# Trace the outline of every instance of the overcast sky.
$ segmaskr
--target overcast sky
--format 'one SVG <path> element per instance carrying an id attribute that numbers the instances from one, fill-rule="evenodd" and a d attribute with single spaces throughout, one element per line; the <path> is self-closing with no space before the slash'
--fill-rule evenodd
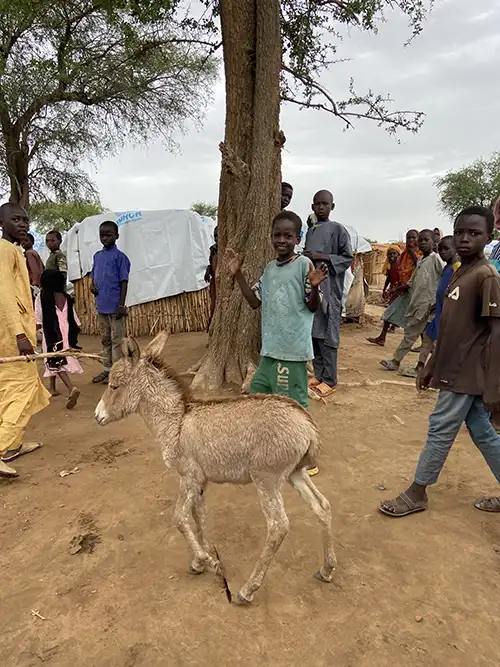
<path id="1" fill-rule="evenodd" d="M 433 184 L 435 177 L 447 170 L 456 168 L 500 148 L 500 96 L 498 92 L 500 65 L 500 0 L 436 0 L 436 5 L 421 36 L 404 48 L 409 32 L 404 19 L 393 13 L 377 35 L 367 35 L 353 29 L 340 46 L 339 57 L 351 57 L 352 61 L 336 65 L 323 75 L 321 82 L 336 97 L 346 96 L 349 78 L 354 76 L 359 92 L 370 87 L 376 92 L 392 94 L 396 108 L 421 110 L 427 114 L 424 126 L 417 136 L 402 132 L 400 144 L 370 121 L 358 120 L 355 129 L 344 132 L 342 122 L 327 113 L 303 110 L 287 105 L 282 108 L 281 125 L 287 137 L 283 160 L 283 179 L 293 183 L 295 194 L 290 208 L 304 217 L 308 214 L 313 193 L 322 187 L 333 191 L 336 203 L 335 219 L 355 227 L 363 235 L 381 241 L 400 238 L 407 229 L 439 226 L 449 232 L 451 224 L 437 210 L 437 192 Z M 103 204 L 111 210 L 188 208 L 194 200 L 217 201 L 220 163 L 218 144 L 223 137 L 224 119 L 224 93 L 222 80 L 216 90 L 213 106 L 209 109 L 202 130 L 191 128 L 186 136 L 179 136 L 180 154 L 171 155 L 153 141 L 147 148 L 136 150 L 127 147 L 116 157 L 102 162 L 92 176 L 99 187 Z"/>

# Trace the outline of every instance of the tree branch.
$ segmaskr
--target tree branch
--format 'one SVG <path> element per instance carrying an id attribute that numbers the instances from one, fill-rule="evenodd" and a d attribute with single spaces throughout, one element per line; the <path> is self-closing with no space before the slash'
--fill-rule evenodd
<path id="1" fill-rule="evenodd" d="M 285 65 L 282 65 L 282 70 L 288 73 L 295 78 L 300 81 L 303 85 L 316 91 L 323 95 L 331 105 L 331 108 L 327 107 L 323 104 L 318 103 L 318 104 L 305 101 L 301 102 L 285 96 L 281 98 L 285 101 L 297 104 L 303 107 L 314 108 L 327 111 L 342 119 L 347 125 L 352 127 L 352 123 L 348 120 L 344 114 L 340 113 L 336 102 L 330 94 L 320 85 L 311 79 L 294 71 Z"/>
<path id="2" fill-rule="evenodd" d="M 351 81 L 350 90 L 353 97 L 347 101 L 337 102 L 328 91 L 314 80 L 293 70 L 284 64 L 281 68 L 300 82 L 310 93 L 306 99 L 300 100 L 286 94 L 282 94 L 282 100 L 305 108 L 327 111 L 345 122 L 346 127 L 354 127 L 351 118 L 374 120 L 380 125 L 386 125 L 389 132 L 394 132 L 398 126 L 416 133 L 423 123 L 424 113 L 416 111 L 400 110 L 392 112 L 386 110 L 383 104 L 392 101 L 389 97 L 376 96 L 370 91 L 363 97 L 355 95 L 353 88 L 353 81 Z M 350 105 L 365 105 L 369 108 L 367 112 L 351 111 L 346 108 Z M 320 94 L 326 99 L 330 106 L 320 102 L 313 102 L 312 99 L 315 92 Z"/>

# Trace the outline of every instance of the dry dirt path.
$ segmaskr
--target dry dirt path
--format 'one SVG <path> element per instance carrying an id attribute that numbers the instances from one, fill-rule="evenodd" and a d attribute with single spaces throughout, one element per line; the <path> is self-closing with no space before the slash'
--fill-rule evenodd
<path id="1" fill-rule="evenodd" d="M 375 508 L 380 500 L 399 492 L 409 481 L 426 432 L 433 396 L 417 399 L 413 389 L 401 387 L 341 389 L 329 405 L 314 404 L 311 409 L 320 426 L 324 451 L 317 484 L 331 500 L 339 567 L 333 585 L 322 585 L 311 578 L 320 561 L 319 534 L 314 519 L 293 491 L 285 491 L 291 530 L 251 608 L 228 606 L 224 593 L 211 573 L 194 579 L 185 572 L 189 561 L 185 542 L 171 524 L 177 489 L 176 474 L 165 473 L 159 451 L 138 417 L 102 429 L 93 422 L 92 414 L 101 390 L 89 383 L 96 365 L 86 362 L 87 374 L 77 380 L 83 392 L 77 409 L 67 414 L 60 398 L 33 420 L 29 435 L 46 442 L 44 449 L 19 461 L 20 480 L 0 485 L 0 616 L 2 623 L 0 662 L 1 667 L 122 667 L 291 666 L 338 667 L 497 667 L 500 663 L 499 627 L 500 517 L 477 512 L 472 505 L 475 497 L 494 492 L 497 485 L 465 432 L 461 433 L 438 486 L 432 491 L 430 511 L 395 521 L 380 515 Z M 253 487 L 211 487 L 208 492 L 208 528 L 224 562 L 231 588 L 236 589 L 250 572 L 263 541 L 265 528 Z M 388 352 L 366 345 L 364 338 L 376 330 L 348 327 L 342 335 L 342 380 L 387 377 L 376 362 L 395 348 L 400 336 L 390 336 Z M 190 366 L 204 350 L 204 334 L 175 335 L 169 343 L 172 363 L 179 371 Z M 62 478 L 59 472 L 77 467 L 78 473 Z M 97 350 L 97 341 L 86 339 L 85 348 Z"/>

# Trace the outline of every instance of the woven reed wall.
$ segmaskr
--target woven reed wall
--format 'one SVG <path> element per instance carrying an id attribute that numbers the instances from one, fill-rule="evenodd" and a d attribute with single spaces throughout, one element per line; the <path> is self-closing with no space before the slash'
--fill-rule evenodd
<path id="1" fill-rule="evenodd" d="M 163 330 L 168 330 L 172 333 L 196 332 L 206 330 L 208 324 L 210 304 L 209 288 L 194 292 L 188 292 L 147 303 L 129 307 L 127 319 L 127 334 L 131 336 L 153 335 Z M 82 333 L 86 335 L 96 335 L 100 334 L 95 306 L 95 300 L 90 291 L 91 282 L 90 277 L 86 276 L 74 283 L 76 309 L 80 318 L 82 327 Z"/>
<path id="2" fill-rule="evenodd" d="M 386 277 L 382 272 L 382 270 L 386 260 L 387 250 L 390 244 L 378 244 L 372 246 L 372 252 L 363 254 L 364 272 L 364 277 L 370 286 L 384 286 Z"/>

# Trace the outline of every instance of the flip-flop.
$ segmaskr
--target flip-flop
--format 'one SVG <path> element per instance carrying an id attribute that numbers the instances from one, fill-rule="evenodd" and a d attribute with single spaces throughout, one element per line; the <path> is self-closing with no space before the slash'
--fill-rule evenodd
<path id="1" fill-rule="evenodd" d="M 2 457 L 2 461 L 5 463 L 9 463 L 17 458 L 32 452 L 42 447 L 42 443 L 36 442 L 29 443 L 23 443 L 17 448 L 12 450 L 8 450 Z"/>
<path id="2" fill-rule="evenodd" d="M 73 387 L 66 403 L 66 409 L 70 410 L 74 408 L 77 404 L 80 395 L 80 391 L 77 387 Z"/>
<path id="3" fill-rule="evenodd" d="M 418 371 L 414 368 L 409 367 L 404 369 L 399 369 L 398 374 L 404 377 L 415 378 L 417 378 L 418 374 Z"/>
<path id="4" fill-rule="evenodd" d="M 389 501 L 383 501 L 383 503 L 379 504 L 378 508 L 380 512 L 388 516 L 396 518 L 427 510 L 427 500 L 421 501 L 416 503 L 409 498 L 407 494 L 403 492 L 394 499 Z M 384 503 L 391 503 L 396 511 L 392 512 L 384 508 Z"/>
<path id="5" fill-rule="evenodd" d="M 488 498 L 484 498 L 479 500 L 474 503 L 474 505 L 478 510 L 493 513 L 500 513 L 500 497 L 490 497 Z"/>
<path id="6" fill-rule="evenodd" d="M 369 343 L 374 344 L 378 346 L 383 347 L 385 346 L 385 342 L 379 341 L 377 338 L 373 337 L 367 337 L 366 339 Z"/>
<path id="7" fill-rule="evenodd" d="M 15 478 L 19 476 L 19 473 L 13 468 L 9 466 L 0 459 L 0 478 L 7 479 L 11 479 Z"/>
<path id="8" fill-rule="evenodd" d="M 393 360 L 384 360 L 380 361 L 380 364 L 385 370 L 390 371 L 398 371 L 399 369 L 399 364 L 398 364 Z"/>
<path id="9" fill-rule="evenodd" d="M 103 371 L 96 376 L 92 379 L 92 383 L 97 384 L 102 383 L 108 380 L 109 374 L 109 372 L 105 371 Z"/>
<path id="10" fill-rule="evenodd" d="M 313 391 L 320 395 L 322 398 L 326 398 L 330 396 L 334 393 L 336 392 L 336 387 L 332 387 L 327 384 L 323 382 L 321 382 L 321 383 L 314 387 L 313 386 Z"/>

